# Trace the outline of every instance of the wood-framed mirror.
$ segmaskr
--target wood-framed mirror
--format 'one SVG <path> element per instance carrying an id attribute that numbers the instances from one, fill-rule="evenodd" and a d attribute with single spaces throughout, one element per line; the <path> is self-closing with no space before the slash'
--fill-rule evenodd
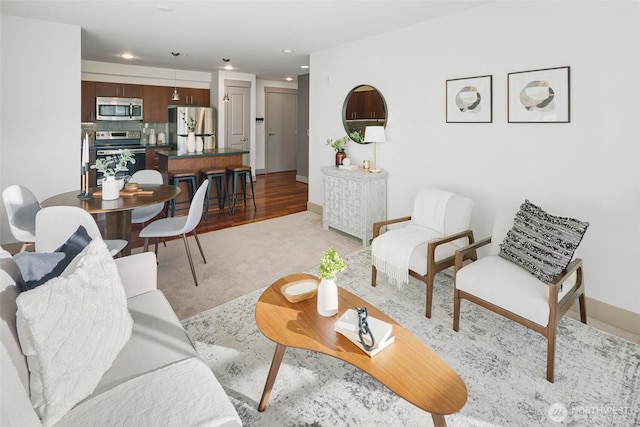
<path id="1" fill-rule="evenodd" d="M 386 126 L 388 112 L 386 102 L 381 93 L 374 87 L 370 85 L 359 85 L 350 91 L 346 97 L 343 105 L 342 118 L 345 130 L 349 136 L 354 132 L 358 132 L 363 138 L 366 126 Z"/>

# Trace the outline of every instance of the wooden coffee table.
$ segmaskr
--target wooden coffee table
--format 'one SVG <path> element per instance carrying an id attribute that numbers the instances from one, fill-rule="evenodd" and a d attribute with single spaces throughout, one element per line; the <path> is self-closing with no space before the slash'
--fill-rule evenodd
<path id="1" fill-rule="evenodd" d="M 430 349 L 412 334 L 375 307 L 344 289 L 339 288 L 339 311 L 335 316 L 327 318 L 319 315 L 316 310 L 316 297 L 291 304 L 280 292 L 281 287 L 294 281 L 309 279 L 319 280 L 314 276 L 307 274 L 293 274 L 280 279 L 267 288 L 257 302 L 255 313 L 257 326 L 264 335 L 277 344 L 258 410 L 264 412 L 287 346 L 320 352 L 345 361 L 369 374 L 404 399 L 432 415 L 434 426 L 446 426 L 445 415 L 457 412 L 464 406 L 467 398 L 467 389 L 460 377 Z M 393 324 L 395 342 L 371 359 L 346 338 L 334 331 L 334 323 L 346 309 L 366 306 L 369 315 Z"/>

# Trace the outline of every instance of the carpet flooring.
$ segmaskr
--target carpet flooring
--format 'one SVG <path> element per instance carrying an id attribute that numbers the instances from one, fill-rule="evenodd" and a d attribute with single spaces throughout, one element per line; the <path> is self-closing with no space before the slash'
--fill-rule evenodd
<path id="1" fill-rule="evenodd" d="M 215 231 L 199 235 L 207 263 L 203 261 L 193 237 L 188 237 L 199 285 L 195 286 L 182 239 L 168 241 L 166 248 L 160 243 L 158 254 L 158 288 L 163 291 L 179 318 L 183 319 L 236 298 L 263 287 L 288 274 L 307 270 L 318 265 L 324 250 L 333 245 L 340 254 L 347 254 L 362 248 L 362 240 L 332 229 L 326 230 L 322 229 L 322 217 L 315 213 L 307 211 L 281 217 Z M 142 252 L 142 248 L 135 248 L 132 253 Z M 150 251 L 154 247 L 150 241 Z"/>
<path id="2" fill-rule="evenodd" d="M 556 357 L 556 380 L 553 384 L 546 382 L 546 340 L 541 335 L 465 301 L 462 302 L 460 332 L 452 331 L 453 287 L 451 274 L 447 272 L 436 277 L 432 319 L 424 318 L 424 284 L 414 279 L 400 291 L 380 277 L 376 288 L 370 286 L 370 250 L 362 249 L 346 257 L 348 267 L 338 278 L 338 284 L 379 308 L 418 337 L 430 347 L 461 376 L 468 389 L 468 401 L 460 412 L 446 417 L 449 426 L 625 426 L 640 425 L 640 346 L 565 317 L 559 323 Z M 285 355 L 266 410 L 261 413 L 256 410 L 275 348 L 274 343 L 263 337 L 255 325 L 254 306 L 261 293 L 259 289 L 182 321 L 200 354 L 213 370 L 238 411 L 245 426 L 417 426 L 432 425 L 430 416 L 397 396 L 368 375 L 337 359 L 309 351 L 289 348 Z M 429 375 L 428 371 L 415 375 Z"/>

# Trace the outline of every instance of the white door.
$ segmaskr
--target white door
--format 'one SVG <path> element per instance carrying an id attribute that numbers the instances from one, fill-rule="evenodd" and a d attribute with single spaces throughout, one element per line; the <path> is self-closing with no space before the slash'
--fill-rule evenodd
<path id="1" fill-rule="evenodd" d="M 279 89 L 274 88 L 266 91 L 266 124 L 265 128 L 266 132 L 265 138 L 266 144 L 265 150 L 266 162 L 266 169 L 267 173 L 297 170 L 296 156 L 297 148 L 296 141 L 297 137 L 296 133 L 297 117 L 297 95 L 295 90 Z"/>
<path id="2" fill-rule="evenodd" d="M 244 87 L 228 86 L 227 91 L 230 100 L 226 104 L 227 112 L 226 117 L 227 121 L 226 126 L 226 146 L 233 148 L 250 151 L 250 88 Z M 250 165 L 249 153 L 243 156 L 243 164 Z"/>

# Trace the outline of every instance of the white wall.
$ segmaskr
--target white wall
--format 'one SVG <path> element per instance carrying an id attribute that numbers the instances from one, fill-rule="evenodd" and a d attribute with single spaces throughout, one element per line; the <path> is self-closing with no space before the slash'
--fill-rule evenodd
<path id="1" fill-rule="evenodd" d="M 494 213 L 502 205 L 512 206 L 514 211 L 525 198 L 555 213 L 591 222 L 578 253 L 584 261 L 588 297 L 640 314 L 640 280 L 638 274 L 640 223 L 640 142 L 639 119 L 640 69 L 639 4 L 635 2 L 572 2 L 494 2 L 471 10 L 311 55 L 310 104 L 310 141 L 309 202 L 323 205 L 323 182 L 319 167 L 333 164 L 334 153 L 324 140 L 345 135 L 340 116 L 345 95 L 358 84 L 371 84 L 381 91 L 388 105 L 387 143 L 378 145 L 378 166 L 388 171 L 388 218 L 409 214 L 415 190 L 428 186 L 441 187 L 470 197 L 475 201 L 472 227 L 479 238 L 489 234 Z M 571 124 L 507 124 L 506 107 L 506 73 L 560 66 L 571 66 Z M 447 124 L 445 120 L 445 80 L 489 74 L 493 75 L 493 124 Z M 346 152 L 357 163 L 370 156 L 371 147 L 348 143 Z"/>
<path id="2" fill-rule="evenodd" d="M 80 188 L 80 149 L 81 139 L 80 124 L 81 93 L 80 74 L 81 33 L 79 27 L 28 19 L 0 14 L 1 55 L 0 124 L 0 190 L 10 185 L 20 184 L 30 188 L 38 199 L 42 200 L 55 194 Z M 0 210 L 0 242 L 14 242 L 9 230 L 4 205 Z"/>
<path id="3" fill-rule="evenodd" d="M 122 64 L 83 60 L 81 61 L 82 67 L 82 80 L 119 83 L 152 85 L 174 87 L 185 87 L 205 89 L 210 89 L 212 85 L 212 73 L 195 71 L 140 66 L 128 64 Z"/>

